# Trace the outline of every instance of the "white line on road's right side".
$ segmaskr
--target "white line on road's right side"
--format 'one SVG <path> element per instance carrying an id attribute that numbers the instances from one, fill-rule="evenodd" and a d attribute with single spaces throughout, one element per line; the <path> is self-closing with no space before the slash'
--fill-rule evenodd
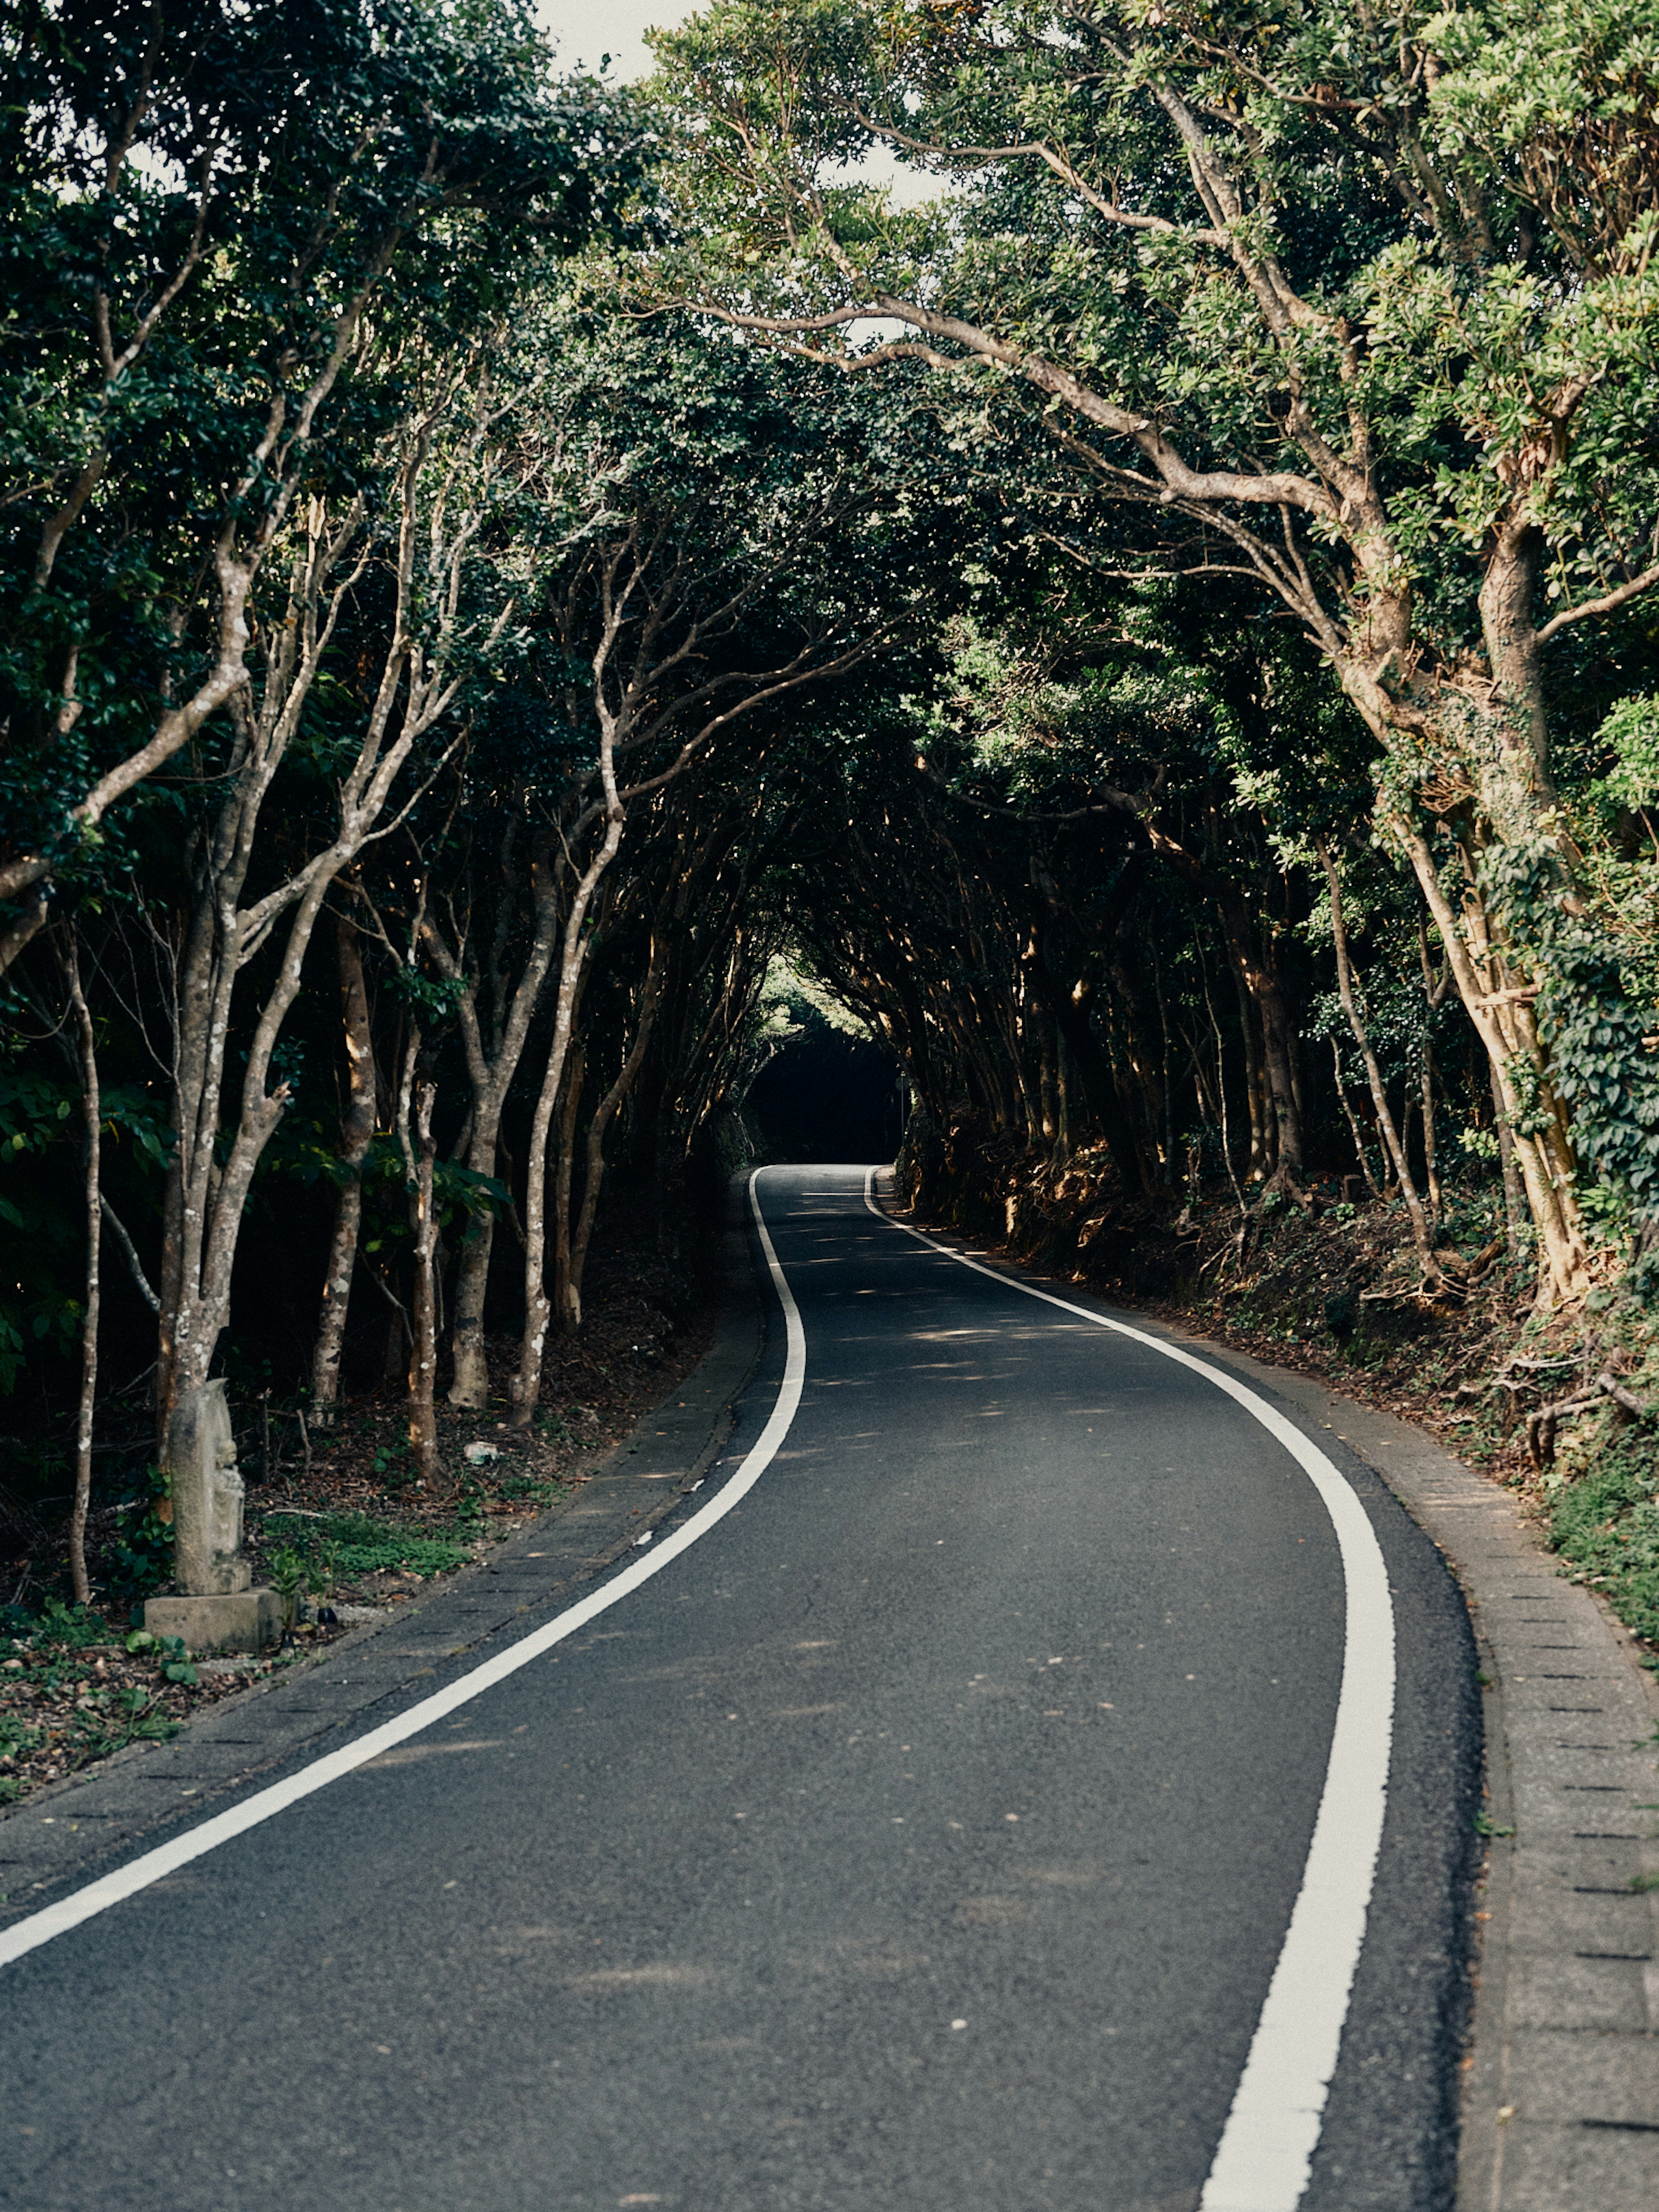
<path id="1" fill-rule="evenodd" d="M 1374 1531 L 1352 1489 L 1332 1461 L 1273 1406 L 1242 1382 L 1173 1344 L 985 1266 L 884 1212 L 874 1199 L 874 1168 L 865 1178 L 865 1204 L 877 1218 L 973 1272 L 1154 1351 L 1196 1373 L 1232 1398 L 1278 1441 L 1309 1475 L 1333 1522 L 1342 1562 L 1346 1601 L 1343 1673 L 1325 1783 L 1299 1892 L 1237 2090 L 1200 2200 L 1201 2212 L 1295 2212 L 1308 2185 L 1365 1931 L 1386 1807 L 1395 1694 L 1395 1622 L 1385 1564 Z"/>
<path id="2" fill-rule="evenodd" d="M 781 1270 L 758 1203 L 758 1168 L 749 1178 L 749 1196 L 760 1243 L 785 1316 L 787 1339 L 784 1371 L 776 1401 L 761 1435 L 738 1468 L 708 1502 L 643 1558 L 551 1620 L 381 1726 L 0 1932 L 0 1966 L 4 1966 L 115 1905 L 416 1735 L 526 1665 L 658 1574 L 720 1521 L 760 1479 L 784 1440 L 799 1403 L 805 1369 L 805 1334 L 798 1307 Z"/>

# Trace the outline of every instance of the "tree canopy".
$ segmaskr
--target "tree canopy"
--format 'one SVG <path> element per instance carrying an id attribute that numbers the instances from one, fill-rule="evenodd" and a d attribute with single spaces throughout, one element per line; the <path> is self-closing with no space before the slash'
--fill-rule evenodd
<path id="1" fill-rule="evenodd" d="M 31 1 L 5 23 L 5 321 L 0 326 L 0 966 L 6 997 L 0 1366 L 49 1467 L 79 1366 L 78 1492 L 89 1510 L 100 1326 L 163 1460 L 169 1408 L 215 1370 L 254 1358 L 325 1427 L 346 1389 L 396 1367 L 422 1479 L 441 1480 L 440 1405 L 534 1421 L 550 1335 L 582 1329 L 589 1255 L 629 1204 L 665 1251 L 690 1239 L 696 1192 L 764 1140 L 744 1105 L 757 1069 L 827 1005 L 903 1073 L 909 1186 L 936 1204 L 1018 1211 L 1026 1190 L 1087 1185 L 1091 1228 L 1316 1203 L 1345 1181 L 1400 1208 L 1415 1301 L 1450 1310 L 1495 1268 L 1541 1313 L 1646 1309 L 1659 1240 L 1659 22 L 1650 0 L 1361 9 L 1326 0 L 719 0 L 656 41 L 659 73 L 640 88 L 562 76 L 516 0 Z M 249 1285 L 291 1200 L 305 1261 L 280 1301 Z M 896 198 L 872 179 L 877 149 L 927 184 Z M 99 1322 L 98 1250 L 119 1255 Z"/>

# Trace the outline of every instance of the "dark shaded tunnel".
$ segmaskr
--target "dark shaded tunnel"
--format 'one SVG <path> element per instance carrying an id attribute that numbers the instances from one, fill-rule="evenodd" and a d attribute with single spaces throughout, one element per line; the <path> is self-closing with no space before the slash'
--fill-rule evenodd
<path id="1" fill-rule="evenodd" d="M 902 1135 L 903 1111 L 897 1066 L 890 1054 L 866 1039 L 849 1036 L 819 1020 L 787 1043 L 757 1075 L 747 1095 L 744 1111 L 765 1159 L 781 1163 L 888 1162 L 896 1155 Z"/>

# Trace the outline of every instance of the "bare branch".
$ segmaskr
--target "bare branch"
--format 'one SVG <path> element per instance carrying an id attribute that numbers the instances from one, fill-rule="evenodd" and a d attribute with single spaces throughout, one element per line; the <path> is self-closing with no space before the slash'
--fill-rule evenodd
<path id="1" fill-rule="evenodd" d="M 1563 629 L 1580 621 L 1610 613 L 1639 596 L 1659 581 L 1659 566 L 1655 566 L 1603 597 L 1560 611 L 1536 631 L 1536 641 L 1541 644 Z"/>

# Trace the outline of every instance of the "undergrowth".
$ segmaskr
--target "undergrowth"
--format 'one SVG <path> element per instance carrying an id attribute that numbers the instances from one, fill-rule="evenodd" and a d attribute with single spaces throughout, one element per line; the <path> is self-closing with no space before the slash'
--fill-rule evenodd
<path id="1" fill-rule="evenodd" d="M 1659 1646 L 1659 1469 L 1656 1464 L 1650 1439 L 1609 1447 L 1594 1469 L 1561 1489 L 1549 1521 L 1551 1540 L 1560 1555 L 1581 1571 L 1580 1578 L 1603 1592 L 1617 1614 L 1637 1635 Z"/>
<path id="2" fill-rule="evenodd" d="M 266 1542 L 279 1541 L 310 1560 L 325 1553 L 334 1575 L 348 1581 L 377 1572 L 404 1570 L 425 1577 L 442 1573 L 465 1564 L 471 1552 L 465 1540 L 425 1534 L 378 1520 L 366 1512 L 347 1511 L 315 1517 L 289 1515 L 278 1510 L 266 1514 L 262 1531 Z"/>

